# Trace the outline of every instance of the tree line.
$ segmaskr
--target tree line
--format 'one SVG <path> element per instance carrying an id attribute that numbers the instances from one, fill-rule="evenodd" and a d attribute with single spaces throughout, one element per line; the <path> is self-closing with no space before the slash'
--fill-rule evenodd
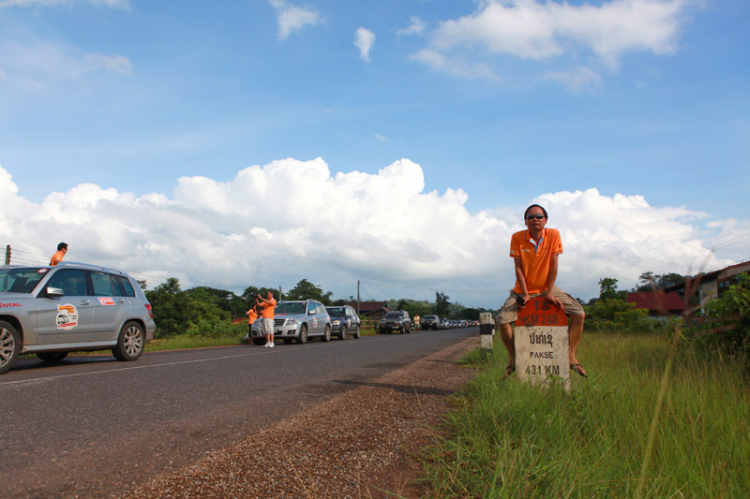
<path id="1" fill-rule="evenodd" d="M 201 335 L 221 335 L 238 334 L 225 328 L 238 318 L 242 319 L 251 306 L 255 304 L 255 296 L 260 295 L 264 296 L 270 291 L 278 298 L 280 291 L 276 288 L 249 286 L 239 295 L 232 291 L 203 286 L 183 290 L 177 278 L 171 277 L 155 288 L 144 292 L 152 307 L 157 328 L 156 337 L 169 337 L 182 334 Z M 406 310 L 411 316 L 435 314 L 442 318 L 476 320 L 484 309 L 469 308 L 457 303 L 451 303 L 449 296 L 441 292 L 436 292 L 435 302 L 421 301 L 404 298 L 385 300 L 388 307 L 395 310 Z M 282 296 L 284 300 L 315 299 L 327 306 L 337 306 L 357 300 L 352 296 L 349 300 L 334 299 L 332 291 L 327 291 L 305 279 L 304 278 Z M 141 281 L 141 287 L 146 288 L 146 283 Z"/>

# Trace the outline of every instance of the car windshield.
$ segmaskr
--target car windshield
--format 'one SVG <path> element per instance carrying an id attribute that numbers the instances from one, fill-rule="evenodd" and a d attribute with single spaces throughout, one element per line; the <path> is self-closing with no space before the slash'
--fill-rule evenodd
<path id="1" fill-rule="evenodd" d="M 306 310 L 305 302 L 280 302 L 275 309 L 275 315 L 286 314 L 305 314 Z"/>
<path id="2" fill-rule="evenodd" d="M 344 317 L 345 315 L 345 309 L 342 307 L 335 308 L 331 307 L 333 308 L 326 308 L 326 309 L 331 317 Z"/>
<path id="3" fill-rule="evenodd" d="M 402 318 L 402 313 L 398 312 L 390 312 L 386 314 L 385 318 L 389 318 L 396 319 Z"/>
<path id="4" fill-rule="evenodd" d="M 48 270 L 47 268 L 25 268 L 19 269 L 0 269 L 0 291 L 9 292 L 30 293 L 42 278 Z"/>

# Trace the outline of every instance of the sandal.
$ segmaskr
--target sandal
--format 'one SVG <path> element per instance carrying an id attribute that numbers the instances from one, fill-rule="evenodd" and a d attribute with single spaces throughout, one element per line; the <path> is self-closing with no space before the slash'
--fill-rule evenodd
<path id="1" fill-rule="evenodd" d="M 579 363 L 575 363 L 577 364 L 570 364 L 570 369 L 578 374 L 583 377 L 586 378 L 588 377 L 583 366 Z"/>

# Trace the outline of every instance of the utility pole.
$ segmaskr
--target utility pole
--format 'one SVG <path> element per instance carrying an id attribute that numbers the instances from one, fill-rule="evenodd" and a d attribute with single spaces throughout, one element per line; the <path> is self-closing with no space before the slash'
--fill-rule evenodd
<path id="1" fill-rule="evenodd" d="M 5 265 L 10 265 L 11 259 L 11 246 L 9 245 L 6 246 L 5 259 Z"/>
<path id="2" fill-rule="evenodd" d="M 358 279 L 357 286 L 357 314 L 359 317 L 360 311 L 360 282 Z"/>

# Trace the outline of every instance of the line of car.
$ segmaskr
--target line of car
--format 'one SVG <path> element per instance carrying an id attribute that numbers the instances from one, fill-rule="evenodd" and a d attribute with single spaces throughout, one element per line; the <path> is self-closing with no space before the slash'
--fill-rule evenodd
<path id="1" fill-rule="evenodd" d="M 71 351 L 110 350 L 119 361 L 132 361 L 138 359 L 144 351 L 146 343 L 154 338 L 156 328 L 150 303 L 134 278 L 118 270 L 76 262 L 63 262 L 55 266 L 0 266 L 0 374 L 7 372 L 21 354 L 32 353 L 47 363 L 61 362 Z M 333 336 L 343 340 L 350 336 L 360 339 L 362 324 L 354 308 L 348 305 L 327 307 L 316 299 L 279 302 L 275 310 L 274 337 L 288 343 L 305 344 L 309 339 L 318 337 L 325 343 Z M 407 311 L 389 311 L 378 324 L 378 334 L 411 333 L 414 325 Z M 436 315 L 427 315 L 421 322 L 422 329 L 443 329 L 468 326 L 467 321 L 440 320 Z M 259 319 L 252 324 L 245 341 L 261 346 L 266 342 Z"/>

